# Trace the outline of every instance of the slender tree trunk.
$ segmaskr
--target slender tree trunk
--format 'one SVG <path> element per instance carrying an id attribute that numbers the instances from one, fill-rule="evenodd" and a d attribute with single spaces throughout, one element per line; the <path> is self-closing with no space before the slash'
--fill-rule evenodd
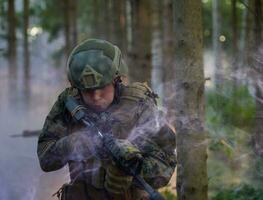
<path id="1" fill-rule="evenodd" d="M 254 77 L 252 77 L 255 82 L 256 95 L 255 100 L 256 98 L 256 110 L 255 125 L 254 144 L 254 148 L 257 154 L 263 157 L 263 122 L 263 105 L 262 101 L 263 97 L 263 90 L 262 86 L 263 80 L 263 73 L 262 66 L 263 58 L 262 60 L 263 53 L 262 49 L 263 45 L 263 43 L 261 39 L 262 37 L 262 4 L 260 0 L 254 0 L 254 44 L 253 53 L 250 57 L 251 65 L 252 66 L 255 73 L 254 72 Z"/>
<path id="2" fill-rule="evenodd" d="M 248 10 L 246 7 L 243 11 L 242 16 L 242 21 L 240 37 L 240 45 L 239 50 L 240 48 L 239 55 L 239 59 L 240 65 L 242 69 L 242 73 L 244 73 L 244 67 L 247 66 L 247 58 L 246 58 L 248 54 L 247 49 L 247 44 L 246 40 L 248 39 L 249 26 L 250 24 L 248 20 Z M 248 0 L 246 0 L 243 2 L 247 5 L 248 4 Z"/>
<path id="3" fill-rule="evenodd" d="M 133 23 L 132 16 L 132 7 L 131 0 L 126 0 L 126 25 L 127 23 L 126 27 L 126 31 L 127 45 L 127 51 L 128 53 L 131 52 L 132 48 L 132 39 L 133 41 L 132 34 L 132 24 L 133 26 L 132 21 Z"/>
<path id="4" fill-rule="evenodd" d="M 8 44 L 7 52 L 7 56 L 9 68 L 9 75 L 8 79 L 9 83 L 8 82 L 9 92 L 9 102 L 11 106 L 16 100 L 17 102 L 17 72 L 17 63 L 16 40 L 16 27 L 17 21 L 16 23 L 15 8 L 15 1 L 13 0 L 8 0 L 7 22 L 8 26 L 7 38 Z"/>
<path id="5" fill-rule="evenodd" d="M 94 25 L 93 23 L 94 31 L 94 37 L 98 38 L 103 39 L 109 40 L 111 32 L 111 31 L 108 30 L 109 26 L 108 22 L 109 24 L 110 18 L 113 16 L 109 16 L 109 19 L 105 20 L 105 17 L 108 11 L 109 7 L 112 3 L 112 0 L 107 0 L 109 1 L 103 0 L 93 0 L 94 10 Z M 106 30 L 108 34 L 105 34 Z"/>
<path id="6" fill-rule="evenodd" d="M 201 0 L 192 1 L 190 0 L 174 0 L 175 44 L 175 53 L 174 57 L 175 61 L 175 84 L 176 90 L 174 91 L 175 95 L 176 117 L 175 123 L 177 132 L 177 159 L 178 163 L 177 168 L 177 191 L 179 200 L 206 200 L 208 186 L 206 161 L 207 159 L 207 149 L 206 134 L 204 128 L 204 84 L 203 53 L 202 12 L 202 4 Z"/>
<path id="7" fill-rule="evenodd" d="M 0 13 L 2 13 L 1 18 L 0 24 L 0 28 L 1 30 L 5 30 L 6 29 L 6 25 L 5 21 L 6 21 L 4 14 L 5 13 L 4 2 L 2 1 L 0 1 Z"/>
<path id="8" fill-rule="evenodd" d="M 152 56 L 151 51 L 151 11 L 150 13 L 151 1 L 149 0 L 131 0 L 132 26 L 132 43 L 131 50 L 128 54 L 129 58 L 129 66 L 134 70 L 130 70 L 130 77 L 132 81 L 139 81 L 141 82 L 146 81 L 149 85 L 151 82 L 151 60 Z"/>
<path id="9" fill-rule="evenodd" d="M 112 13 L 111 18 L 111 26 L 112 34 L 111 41 L 115 44 L 124 52 L 125 52 L 125 42 L 126 28 L 125 9 L 125 1 L 121 0 L 114 0 L 113 2 L 112 0 L 111 13 Z"/>
<path id="10" fill-rule="evenodd" d="M 23 2 L 24 8 L 23 17 L 24 23 L 23 36 L 23 40 L 24 58 L 24 72 L 25 78 L 28 78 L 29 76 L 30 70 L 30 66 L 29 56 L 30 56 L 29 52 L 28 35 L 27 30 L 28 32 L 29 24 L 29 0 L 24 0 Z"/>
<path id="11" fill-rule="evenodd" d="M 23 14 L 24 24 L 23 37 L 23 41 L 24 65 L 24 92 L 26 99 L 26 101 L 28 101 L 30 94 L 30 56 L 28 40 L 28 33 L 27 33 L 29 26 L 29 7 L 30 5 L 29 0 L 24 0 L 23 2 L 24 10 Z"/>
<path id="12" fill-rule="evenodd" d="M 68 57 L 70 53 L 71 46 L 70 33 L 70 8 L 69 4 L 70 0 L 63 0 L 63 4 L 64 18 L 64 29 L 65 45 L 65 53 L 66 57 Z"/>
<path id="13" fill-rule="evenodd" d="M 231 0 L 232 16 L 232 52 L 233 60 L 232 73 L 235 75 L 238 69 L 239 64 L 237 59 L 238 53 L 238 40 L 237 19 L 237 11 L 236 6 L 237 0 Z M 235 82 L 237 82 L 238 77 L 235 77 Z"/>
<path id="14" fill-rule="evenodd" d="M 254 27 L 255 41 L 256 47 L 262 43 L 262 19 L 263 21 L 262 12 L 262 0 L 255 0 L 254 6 L 255 8 L 254 12 L 255 28 Z"/>
<path id="15" fill-rule="evenodd" d="M 174 101 L 175 97 L 175 93 L 171 93 L 171 91 L 175 91 L 175 85 L 173 84 L 174 78 L 174 67 L 173 63 L 174 51 L 174 42 L 173 21 L 173 6 L 172 0 L 164 0 L 163 3 L 163 23 L 162 21 L 163 27 L 163 57 L 162 61 L 163 71 L 163 80 L 164 84 L 163 91 L 164 95 L 163 104 L 166 109 L 167 107 L 167 115 L 170 123 L 174 125 L 175 119 L 174 120 L 175 114 L 175 105 Z"/>
<path id="16" fill-rule="evenodd" d="M 103 13 L 103 32 L 108 34 L 105 34 L 103 38 L 114 43 L 116 42 L 114 36 L 114 30 L 115 24 L 113 23 L 116 23 L 117 27 L 119 22 L 115 21 L 116 17 L 116 14 L 114 9 L 113 8 L 114 1 L 112 0 L 104 0 L 103 6 L 103 10 L 102 15 Z"/>
<path id="17" fill-rule="evenodd" d="M 13 0 L 8 0 L 8 14 L 7 18 L 8 24 L 8 31 L 7 35 L 8 41 L 8 50 L 7 54 L 10 67 L 9 66 L 10 71 L 9 72 L 12 78 L 13 77 L 15 80 L 17 76 L 16 57 L 16 26 L 15 7 L 15 1 Z"/>
<path id="18" fill-rule="evenodd" d="M 212 1 L 213 19 L 213 48 L 214 58 L 215 76 L 215 86 L 218 87 L 223 81 L 223 71 L 221 59 L 221 55 L 222 53 L 221 48 L 221 44 L 219 40 L 220 34 L 220 0 L 214 0 Z"/>
<path id="19" fill-rule="evenodd" d="M 70 24 L 70 39 L 71 37 L 70 46 L 70 52 L 74 47 L 75 46 L 76 46 L 78 38 L 77 21 L 77 9 L 78 1 L 76 0 L 69 0 L 70 6 L 70 11 L 69 9 L 70 15 L 70 20 L 69 18 Z"/>
<path id="20" fill-rule="evenodd" d="M 163 80 L 162 71 L 163 73 L 162 66 L 162 53 L 163 49 L 162 48 L 163 44 L 162 37 L 162 22 L 161 20 L 162 2 L 158 0 L 152 0 L 152 66 L 151 83 L 153 90 L 162 98 L 163 96 L 163 92 L 162 94 L 163 88 Z"/>

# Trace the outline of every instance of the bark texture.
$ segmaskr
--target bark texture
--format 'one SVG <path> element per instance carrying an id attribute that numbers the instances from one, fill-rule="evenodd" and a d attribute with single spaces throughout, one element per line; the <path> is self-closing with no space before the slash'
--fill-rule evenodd
<path id="1" fill-rule="evenodd" d="M 131 49 L 128 53 L 129 59 L 130 75 L 131 81 L 136 81 L 143 82 L 145 81 L 150 84 L 151 82 L 151 59 L 152 57 L 151 50 L 151 0 L 130 0 L 131 10 L 132 30 Z"/>
<path id="2" fill-rule="evenodd" d="M 164 84 L 163 89 L 163 97 L 164 95 L 163 104 L 166 109 L 167 107 L 167 115 L 170 123 L 174 125 L 175 115 L 175 103 L 174 105 L 175 94 L 170 92 L 175 90 L 175 86 L 173 83 L 174 77 L 174 73 L 170 73 L 174 71 L 173 59 L 174 53 L 174 43 L 173 22 L 173 0 L 164 0 L 163 3 L 163 43 L 162 47 L 163 53 L 162 65 L 163 71 L 163 80 Z"/>
<path id="3" fill-rule="evenodd" d="M 29 8 L 30 4 L 29 0 L 23 0 L 23 11 L 24 9 L 23 16 L 24 27 L 23 30 L 23 45 L 24 69 L 24 93 L 26 102 L 29 102 L 30 90 L 30 70 L 31 72 L 30 65 L 30 55 L 28 37 L 29 19 Z"/>
<path id="4" fill-rule="evenodd" d="M 64 28 L 65 46 L 65 55 L 67 56 L 69 55 L 71 51 L 77 43 L 78 32 L 77 31 L 77 2 L 72 0 L 63 0 L 63 4 L 64 16 Z"/>
<path id="5" fill-rule="evenodd" d="M 220 16 L 220 0 L 214 0 L 212 1 L 213 19 L 213 50 L 214 58 L 215 76 L 215 86 L 218 87 L 223 81 L 223 71 L 221 58 L 222 50 L 222 46 L 219 40 L 220 34 L 220 25 L 221 21 Z"/>
<path id="6" fill-rule="evenodd" d="M 204 129 L 204 80 L 203 57 L 202 11 L 202 4 L 201 0 L 192 1 L 190 0 L 174 0 L 175 44 L 175 92 L 175 105 L 176 109 L 175 114 L 175 122 L 177 134 L 177 157 L 178 161 L 177 170 L 177 191 L 179 200 L 207 200 L 207 194 L 208 184 L 207 175 L 207 167 L 206 163 L 207 157 L 207 148 L 206 133 Z"/>
<path id="7" fill-rule="evenodd" d="M 254 14 L 253 19 L 254 23 L 253 24 L 254 26 L 253 31 L 254 29 L 253 36 L 254 40 L 253 44 L 254 44 L 253 48 L 252 55 L 250 55 L 250 63 L 248 63 L 252 66 L 253 74 L 255 76 L 252 77 L 255 82 L 254 85 L 255 85 L 256 93 L 256 113 L 255 120 L 254 141 L 254 147 L 255 151 L 259 156 L 263 157 L 263 122 L 262 124 L 263 116 L 263 102 L 262 104 L 263 96 L 263 90 L 262 86 L 263 78 L 263 59 L 262 57 L 263 53 L 262 32 L 262 15 L 263 17 L 262 8 L 262 2 L 259 0 L 255 0 L 253 1 L 254 5 Z"/>
<path id="8" fill-rule="evenodd" d="M 8 31 L 7 35 L 8 41 L 8 52 L 7 52 L 9 64 L 10 64 L 10 73 L 14 76 L 16 76 L 16 62 L 15 64 L 16 56 L 16 25 L 15 8 L 15 4 L 14 0 L 8 0 L 8 14 L 7 18 L 8 24 Z"/>

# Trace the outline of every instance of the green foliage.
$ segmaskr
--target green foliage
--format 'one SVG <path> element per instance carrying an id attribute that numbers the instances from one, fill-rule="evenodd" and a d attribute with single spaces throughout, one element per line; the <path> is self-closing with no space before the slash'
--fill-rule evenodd
<path id="1" fill-rule="evenodd" d="M 226 38 L 226 40 L 222 45 L 224 49 L 229 50 L 232 48 L 233 35 L 232 34 L 232 15 L 231 4 L 231 0 L 220 0 L 219 2 L 218 0 L 219 6 L 219 14 L 221 19 L 219 23 L 220 31 L 220 35 L 224 35 Z M 213 1 L 211 0 L 203 0 L 203 13 L 204 35 L 204 42 L 206 47 L 210 47 L 212 45 L 211 41 L 212 41 L 213 28 L 211 27 L 213 26 L 212 21 L 213 20 L 212 16 L 213 10 L 212 6 Z M 237 26 L 238 32 L 241 32 L 244 27 L 242 27 L 242 16 L 245 9 L 245 7 L 241 2 L 243 1 L 237 1 L 236 5 L 237 19 Z"/>
<path id="2" fill-rule="evenodd" d="M 177 200 L 176 196 L 174 194 L 168 190 L 164 190 L 161 194 L 162 194 L 162 197 L 163 195 L 165 199 L 168 200 Z"/>
<path id="3" fill-rule="evenodd" d="M 253 125 L 255 113 L 255 103 L 254 99 L 250 94 L 247 86 L 243 86 L 235 87 L 230 83 L 226 83 L 219 91 L 208 91 L 206 94 L 206 103 L 207 107 L 206 118 L 207 125 L 212 129 L 217 128 L 218 124 L 220 126 L 223 124 L 228 126 L 232 126 L 240 128 L 247 129 L 251 128 Z"/>
<path id="4" fill-rule="evenodd" d="M 215 195 L 212 199 L 213 200 L 262 200 L 263 198 L 263 190 L 261 189 L 257 189 L 249 185 L 245 185 L 241 185 L 240 186 L 229 189 L 226 189 L 222 190 Z"/>
<path id="5" fill-rule="evenodd" d="M 49 40 L 51 41 L 57 38 L 60 32 L 63 28 L 64 19 L 63 10 L 63 1 L 55 0 L 45 0 L 43 3 L 35 6 L 35 11 L 37 15 L 38 15 L 40 20 L 40 24 L 45 31 L 49 32 Z"/>
<path id="6" fill-rule="evenodd" d="M 231 157 L 233 154 L 233 152 L 238 145 L 243 143 L 245 139 L 249 136 L 248 132 L 250 132 L 254 124 L 255 109 L 255 103 L 254 99 L 250 94 L 247 86 L 243 86 L 235 87 L 230 83 L 225 83 L 221 88 L 216 91 L 215 90 L 207 91 L 206 96 L 206 125 L 209 131 L 212 140 L 209 146 L 210 150 L 215 151 L 222 150 L 227 156 Z"/>
<path id="7" fill-rule="evenodd" d="M 251 154 L 251 148 L 249 145 L 252 130 L 254 123 L 255 109 L 255 103 L 254 99 L 250 93 L 248 87 L 244 85 L 236 86 L 232 82 L 227 82 L 215 91 L 216 90 L 210 90 L 206 92 L 206 126 L 208 130 L 210 142 L 209 145 L 208 167 L 209 189 L 211 193 L 218 191 L 222 186 L 229 187 L 234 184 L 235 185 L 247 179 L 248 177 L 246 173 L 249 169 L 249 165 Z"/>

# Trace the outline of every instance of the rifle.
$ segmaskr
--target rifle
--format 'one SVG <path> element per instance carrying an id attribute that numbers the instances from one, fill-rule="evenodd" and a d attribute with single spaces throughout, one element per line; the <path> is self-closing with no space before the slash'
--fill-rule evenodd
<path id="1" fill-rule="evenodd" d="M 139 174 L 138 176 L 137 170 L 132 167 L 128 163 L 123 161 L 121 157 L 119 155 L 121 154 L 116 154 L 116 152 L 119 152 L 123 150 L 118 146 L 117 140 L 112 134 L 106 133 L 101 132 L 99 129 L 92 120 L 85 113 L 82 109 L 82 106 L 78 104 L 78 102 L 71 96 L 70 96 L 66 99 L 65 103 L 66 107 L 71 114 L 74 119 L 82 123 L 92 130 L 93 133 L 96 134 L 103 143 L 107 152 L 112 158 L 116 165 L 127 174 L 133 176 L 133 177 L 138 185 L 144 189 L 150 196 L 150 200 L 164 200 L 164 199 L 159 192 L 154 190 Z"/>
<path id="2" fill-rule="evenodd" d="M 41 131 L 42 130 L 25 130 L 21 133 L 23 134 L 17 134 L 9 135 L 12 137 L 36 137 L 40 135 Z"/>

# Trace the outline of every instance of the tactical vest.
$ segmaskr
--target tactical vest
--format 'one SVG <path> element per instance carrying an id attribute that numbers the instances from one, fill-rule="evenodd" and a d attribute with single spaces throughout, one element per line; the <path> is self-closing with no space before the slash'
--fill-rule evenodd
<path id="1" fill-rule="evenodd" d="M 116 138 L 122 139 L 126 139 L 133 136 L 134 133 L 132 131 L 141 115 L 142 111 L 152 104 L 156 103 L 156 96 L 150 89 L 146 84 L 140 83 L 134 83 L 130 85 L 122 87 L 120 93 L 119 102 L 110 106 L 106 112 L 105 116 L 99 116 L 98 121 L 98 127 L 103 130 L 106 127 L 102 127 L 106 124 L 111 124 L 111 128 L 112 132 Z M 89 195 L 96 199 L 108 199 L 104 191 L 104 186 L 105 170 L 110 160 L 106 158 L 104 159 L 98 158 L 94 156 L 86 160 L 80 162 L 72 161 L 68 163 L 69 167 L 70 174 L 71 180 L 71 185 L 78 185 L 84 182 L 88 187 L 84 186 L 88 191 Z M 147 199 L 147 193 L 137 188 L 131 187 L 131 194 L 126 194 L 125 197 L 116 197 L 112 199 L 121 199 L 125 200 L 134 199 Z M 70 132 L 73 132 L 83 127 L 79 124 L 73 123 L 70 128 Z M 113 120 L 109 123 L 107 120 Z M 109 113 L 110 118 L 107 117 Z M 76 188 L 82 188 L 81 186 Z"/>

